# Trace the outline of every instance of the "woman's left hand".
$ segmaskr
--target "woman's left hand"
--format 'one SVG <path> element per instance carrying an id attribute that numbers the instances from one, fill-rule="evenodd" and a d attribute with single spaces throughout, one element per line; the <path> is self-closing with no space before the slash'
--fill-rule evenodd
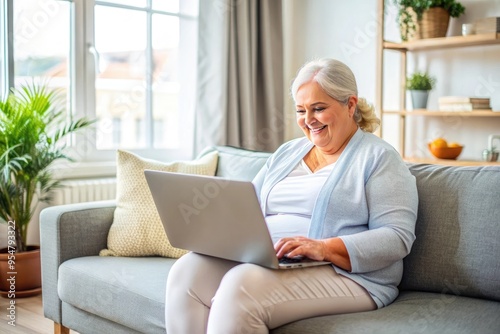
<path id="1" fill-rule="evenodd" d="M 281 258 L 285 256 L 289 257 L 304 256 L 313 260 L 322 261 L 326 259 L 327 253 L 327 246 L 323 240 L 310 239 L 305 237 L 300 236 L 298 237 L 286 237 L 278 240 L 274 246 L 276 251 L 277 257 Z"/>

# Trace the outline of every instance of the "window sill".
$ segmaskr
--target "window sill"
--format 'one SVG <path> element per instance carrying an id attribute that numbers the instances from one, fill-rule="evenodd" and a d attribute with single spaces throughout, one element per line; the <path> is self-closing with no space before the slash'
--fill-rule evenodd
<path id="1" fill-rule="evenodd" d="M 108 162 L 85 162 L 63 163 L 54 165 L 51 169 L 53 173 L 54 178 L 59 180 L 70 179 L 90 178 L 105 177 L 116 177 L 116 161 L 110 161 Z"/>

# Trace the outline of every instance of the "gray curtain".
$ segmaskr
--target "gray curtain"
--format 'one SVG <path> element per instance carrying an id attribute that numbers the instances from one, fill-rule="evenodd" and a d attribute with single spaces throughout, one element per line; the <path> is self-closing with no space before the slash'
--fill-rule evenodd
<path id="1" fill-rule="evenodd" d="M 229 145 L 257 150 L 274 151 L 283 141 L 285 124 L 283 114 L 283 69 L 282 12 L 281 0 L 200 0 L 198 66 L 198 79 L 196 109 L 195 153 L 210 145 Z"/>

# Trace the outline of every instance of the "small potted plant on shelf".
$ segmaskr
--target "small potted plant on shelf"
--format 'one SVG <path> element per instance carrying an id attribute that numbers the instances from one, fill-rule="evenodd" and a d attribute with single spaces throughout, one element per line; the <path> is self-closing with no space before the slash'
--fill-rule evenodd
<path id="1" fill-rule="evenodd" d="M 19 89 L 12 89 L 8 96 L 0 103 L 0 222 L 7 224 L 7 248 L 0 250 L 0 294 L 10 298 L 34 295 L 40 293 L 40 261 L 39 246 L 27 246 L 28 227 L 39 202 L 50 202 L 52 192 L 59 186 L 59 181 L 54 178 L 50 168 L 55 161 L 62 159 L 71 160 L 65 153 L 64 138 L 93 123 L 85 119 L 69 120 L 66 112 L 61 108 L 55 91 L 50 91 L 45 85 L 32 83 L 23 86 Z M 15 282 L 7 280 L 15 276 Z M 15 283 L 15 290 L 11 289 Z"/>
<path id="2" fill-rule="evenodd" d="M 410 91 L 412 100 L 413 109 L 424 109 L 427 107 L 427 103 L 429 91 L 435 87 L 436 79 L 432 77 L 426 72 L 416 72 L 407 77 L 406 84 L 406 89 Z"/>
<path id="3" fill-rule="evenodd" d="M 465 12 L 465 8 L 462 4 L 455 0 L 393 0 L 398 7 L 398 20 L 400 27 L 402 41 L 408 41 L 414 39 L 420 39 L 441 37 L 445 37 L 448 28 L 450 17 L 459 17 Z"/>

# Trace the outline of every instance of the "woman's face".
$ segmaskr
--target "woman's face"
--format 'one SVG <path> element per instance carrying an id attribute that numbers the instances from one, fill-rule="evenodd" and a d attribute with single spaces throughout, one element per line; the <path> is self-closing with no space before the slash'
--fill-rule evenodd
<path id="1" fill-rule="evenodd" d="M 326 153 L 335 153 L 346 141 L 353 133 L 357 129 L 357 125 L 352 116 L 354 112 L 357 101 L 357 97 L 353 96 L 350 97 L 347 104 L 343 104 L 327 95 L 317 82 L 311 81 L 302 85 L 298 90 L 296 94 L 296 99 L 297 123 L 307 137 L 313 144 Z"/>

